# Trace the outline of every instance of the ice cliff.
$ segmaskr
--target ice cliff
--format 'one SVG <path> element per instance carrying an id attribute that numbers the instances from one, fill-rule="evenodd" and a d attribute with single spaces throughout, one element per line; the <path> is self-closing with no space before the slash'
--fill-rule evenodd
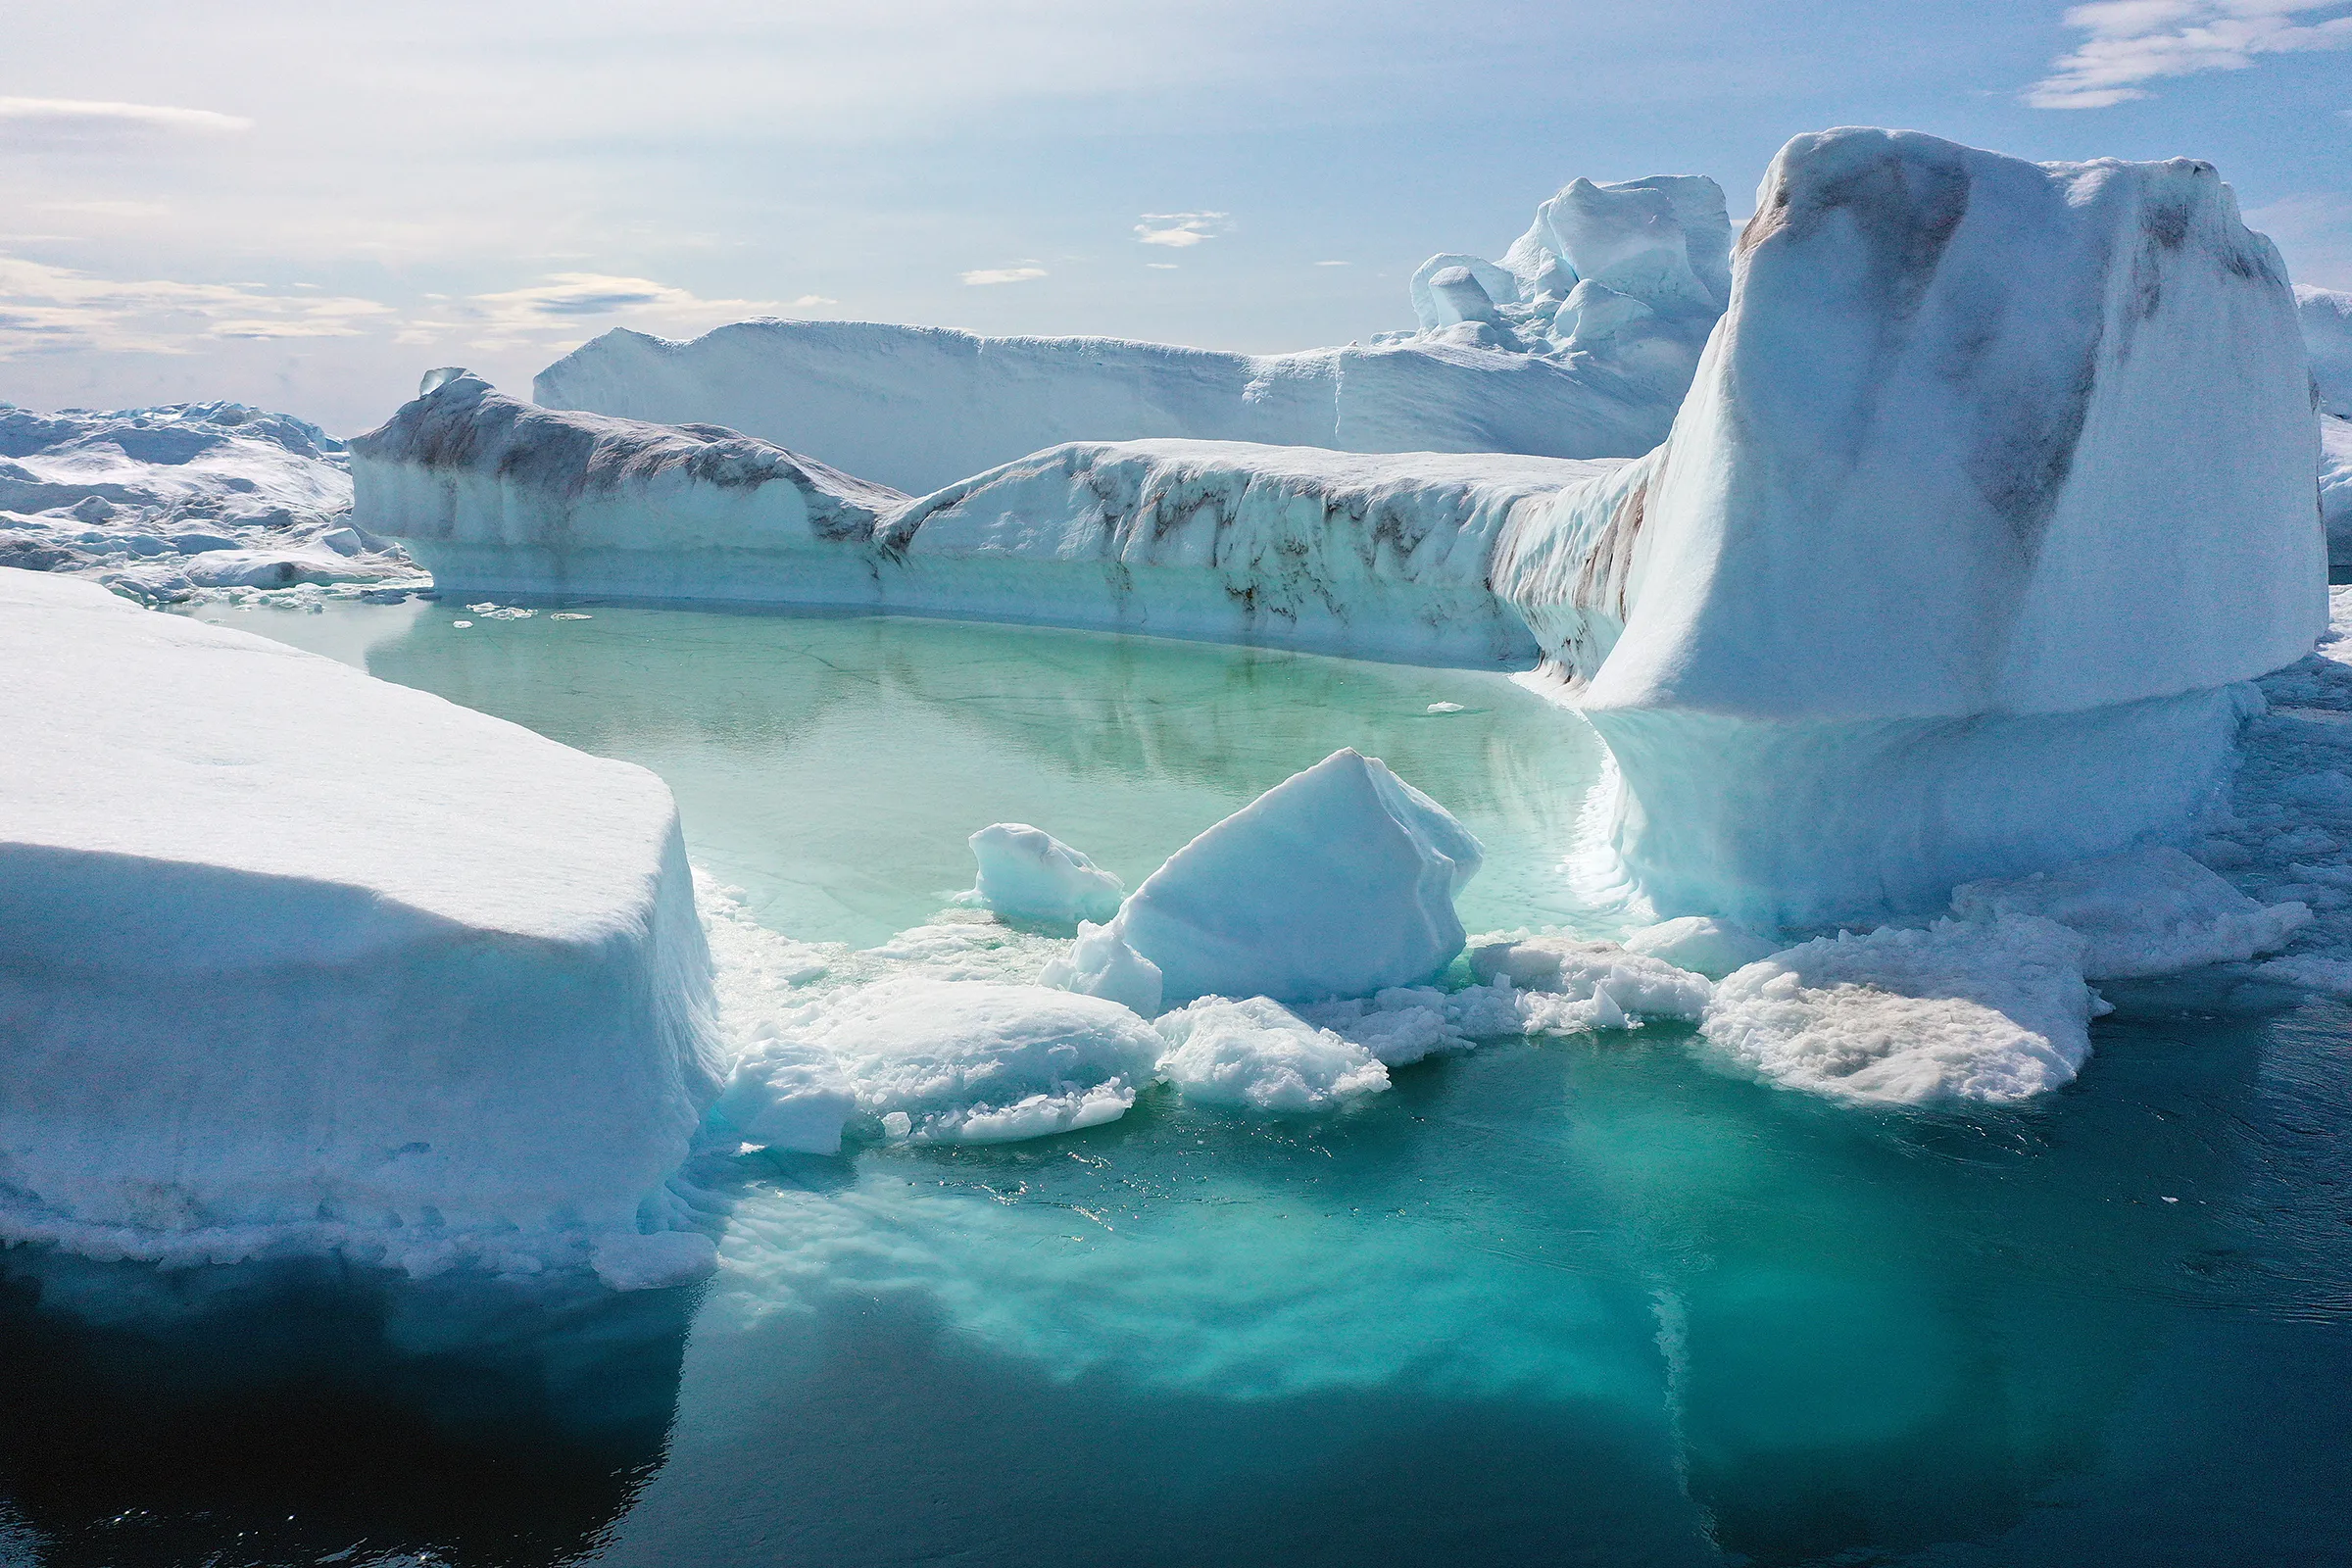
<path id="1" fill-rule="evenodd" d="M 428 1274 L 462 1261 L 509 1273 L 584 1260 L 621 1282 L 654 1283 L 710 1252 L 701 1237 L 671 1234 L 664 1186 L 712 1094 L 710 973 L 673 801 L 652 773 L 572 751 L 510 724 L 259 637 L 135 608 L 93 584 L 0 568 L 0 667 L 40 674 L 0 683 L 0 1241 L 47 1241 L 89 1255 L 191 1262 L 320 1249 Z"/>
<path id="2" fill-rule="evenodd" d="M 2300 285 L 2295 290 L 2322 428 L 2321 506 L 2329 544 L 2330 564 L 2335 566 L 2352 566 L 2352 293 Z"/>

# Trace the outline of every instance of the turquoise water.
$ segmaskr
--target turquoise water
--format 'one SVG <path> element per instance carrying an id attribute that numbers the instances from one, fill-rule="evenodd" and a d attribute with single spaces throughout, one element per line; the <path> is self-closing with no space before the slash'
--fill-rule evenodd
<path id="1" fill-rule="evenodd" d="M 2329 1003 L 2255 1017 L 2184 1010 L 2150 995 L 2094 1027 L 2095 1055 L 2078 1084 L 2022 1110 L 1944 1115 L 1855 1110 L 1730 1076 L 1677 1028 L 1521 1043 L 1397 1071 L 1395 1091 L 1345 1116 L 1268 1121 L 1200 1110 L 1155 1090 L 1115 1125 L 994 1149 L 871 1148 L 847 1160 L 745 1155 L 702 1173 L 728 1215 L 721 1275 L 699 1290 L 518 1303 L 448 1279 L 417 1287 L 313 1267 L 180 1275 L 0 1257 L 0 1332 L 35 1374 L 0 1383 L 0 1562 L 556 1562 L 629 1564 L 2291 1564 L 2352 1562 L 2352 1012 Z M 452 628 L 444 610 L 233 617 L 662 773 L 680 796 L 693 854 L 789 935 L 868 943 L 925 918 L 970 877 L 963 834 L 1000 817 L 1044 825 L 1133 879 L 1212 818 L 1342 744 L 1379 755 L 1472 824 L 1492 854 L 1463 909 L 1471 925 L 1606 924 L 1563 867 L 1600 760 L 1575 724 L 1499 678 L 1080 635 L 914 622 L 623 611 Z"/>

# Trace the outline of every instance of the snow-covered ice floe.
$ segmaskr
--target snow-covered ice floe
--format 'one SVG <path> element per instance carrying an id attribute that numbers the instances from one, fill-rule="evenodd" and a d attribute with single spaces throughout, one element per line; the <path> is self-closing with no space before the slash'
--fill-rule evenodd
<path id="1" fill-rule="evenodd" d="M 664 423 L 714 422 L 912 493 L 926 492 L 1046 448 L 1076 441 L 1216 440 L 1358 452 L 1500 452 L 1568 458 L 1634 457 L 1663 438 L 1728 288 L 1729 224 L 1721 188 L 1701 176 L 1660 176 L 1610 186 L 1577 179 L 1540 207 L 1534 223 L 1498 264 L 1453 255 L 1434 257 L 1414 273 L 1409 293 L 1418 328 L 1345 347 L 1257 356 L 1092 337 L 984 337 L 948 329 L 857 322 L 760 319 L 723 326 L 684 344 L 616 328 L 576 349 L 536 377 L 537 404 Z"/>
<path id="2" fill-rule="evenodd" d="M 48 1242 L 91 1256 L 193 1263 L 321 1249 L 424 1274 L 462 1262 L 510 1273 L 587 1261 L 618 1285 L 668 1283 L 710 1262 L 709 1241 L 673 1229 L 666 1187 L 716 1086 L 710 964 L 670 792 L 643 768 L 579 754 L 516 726 L 265 639 L 137 608 L 89 583 L 0 569 L 0 668 L 39 674 L 0 684 L 0 1240 Z"/>
<path id="3" fill-rule="evenodd" d="M 0 566 L 92 578 L 130 598 L 153 604 L 185 602 L 213 590 L 284 587 L 307 583 L 379 584 L 422 580 L 397 545 L 351 525 L 352 489 L 342 443 L 299 418 L 229 402 L 114 411 L 71 410 L 44 416 L 0 403 Z"/>

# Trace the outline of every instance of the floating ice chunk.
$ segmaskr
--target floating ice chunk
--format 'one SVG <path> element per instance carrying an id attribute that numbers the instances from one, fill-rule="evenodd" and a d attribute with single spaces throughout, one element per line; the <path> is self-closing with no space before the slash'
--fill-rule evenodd
<path id="1" fill-rule="evenodd" d="M 1701 1028 L 1706 1038 L 1769 1081 L 1848 1100 L 1914 1104 L 1955 1100 L 1999 1102 L 2022 1100 L 2072 1081 L 2089 1053 L 2087 1026 L 2095 1005 L 2081 969 L 2083 938 L 2045 918 L 2005 913 L 1985 923 L 1942 921 L 1928 929 L 1885 927 L 1868 935 L 1818 939 L 1746 966 L 1720 984 Z"/>
<path id="2" fill-rule="evenodd" d="M 1437 702 L 1427 706 L 1426 711 L 1432 714 L 1447 714 L 1465 711 L 1464 705 L 1450 702 Z"/>
<path id="3" fill-rule="evenodd" d="M 762 1059 L 780 1062 L 785 1090 L 797 1093 L 814 1081 L 819 1055 L 837 1064 L 862 1117 L 907 1116 L 907 1136 L 918 1142 L 984 1143 L 1038 1137 L 1115 1120 L 1132 1104 L 1138 1089 L 1151 1080 L 1164 1042 L 1131 1010 L 1108 1001 L 1048 988 L 908 977 L 832 993 L 778 1023 L 775 1044 L 747 1058 L 729 1090 L 730 1121 L 757 1104 Z"/>
<path id="4" fill-rule="evenodd" d="M 1390 1087 L 1386 1068 L 1370 1052 L 1329 1030 L 1317 1027 L 1263 996 L 1236 1001 L 1204 996 L 1157 1020 L 1154 1027 L 1169 1046 L 1156 1064 L 1160 1077 L 1178 1086 L 1189 1099 L 1266 1111 L 1312 1111 Z"/>
<path id="5" fill-rule="evenodd" d="M 2153 976 L 2213 963 L 2240 961 L 2283 946 L 2289 934 L 2312 920 L 2311 910 L 2299 902 L 2263 906 L 2178 849 L 2157 846 L 2020 878 L 1972 882 L 1955 890 L 1951 906 L 1958 917 L 1974 920 L 2005 914 L 2039 915 L 2078 932 L 2085 941 L 2084 975 L 2093 980 Z"/>
<path id="6" fill-rule="evenodd" d="M 1465 937 L 1452 899 L 1481 865 L 1481 846 L 1448 812 L 1374 760 L 1348 749 L 1288 779 L 1180 849 L 1128 899 L 1110 930 L 1161 972 L 1165 1000 L 1176 1004 L 1205 995 L 1262 995 L 1289 1002 L 1354 996 L 1430 979 L 1460 953 Z"/>
<path id="7" fill-rule="evenodd" d="M 1164 984 L 1160 968 L 1125 943 L 1113 927 L 1081 922 L 1077 939 L 1068 954 L 1048 962 L 1039 983 L 1115 1002 L 1148 1019 L 1161 1011 Z"/>
<path id="8" fill-rule="evenodd" d="M 738 1061 L 712 1114 L 741 1135 L 743 1141 L 769 1148 L 815 1154 L 838 1153 L 844 1129 L 858 1107 L 857 1099 L 841 1066 L 828 1051 L 796 1035 L 785 1035 L 773 1021 L 762 1026 Z"/>
<path id="9" fill-rule="evenodd" d="M 1636 930 L 1625 937 L 1623 946 L 1631 953 L 1646 955 L 1718 981 L 1741 967 L 1771 955 L 1775 945 L 1735 923 L 1704 916 L 1685 916 Z"/>
<path id="10" fill-rule="evenodd" d="M 2295 955 L 2272 959 L 2257 965 L 2253 972 L 2259 977 L 2336 997 L 2352 998 L 2352 957 L 2333 957 L 2318 955 Z"/>
<path id="11" fill-rule="evenodd" d="M 979 866 L 975 892 L 996 914 L 1055 921 L 1085 920 L 1107 921 L 1115 915 L 1127 890 L 1117 877 L 1096 865 L 1089 857 L 1037 828 L 1021 823 L 997 823 L 973 833 L 968 842 Z"/>
<path id="12" fill-rule="evenodd" d="M 1505 976 L 1514 987 L 1584 1001 L 1604 997 L 1626 1016 L 1681 1017 L 1696 1021 L 1713 992 L 1706 978 L 1657 957 L 1635 953 L 1617 944 L 1554 936 L 1538 936 L 1484 945 L 1471 951 L 1471 969 L 1489 983 Z"/>

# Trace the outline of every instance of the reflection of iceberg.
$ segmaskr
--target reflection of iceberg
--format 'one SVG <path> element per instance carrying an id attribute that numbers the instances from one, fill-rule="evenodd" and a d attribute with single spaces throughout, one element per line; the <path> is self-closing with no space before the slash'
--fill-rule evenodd
<path id="1" fill-rule="evenodd" d="M 170 1272 L 19 1248 L 0 1255 L 0 1339 L 9 1347 L 8 1375 L 0 1381 L 0 1522 L 13 1513 L 56 1550 L 26 1554 L 24 1562 L 177 1563 L 220 1560 L 226 1542 L 240 1561 L 321 1562 L 365 1540 L 369 1560 L 570 1560 L 628 1507 L 644 1468 L 660 1459 L 674 1408 L 693 1292 L 673 1290 L 615 1296 L 575 1275 L 498 1283 L 461 1272 L 422 1282 L 308 1259 Z M 13 1544 L 0 1524 L 0 1557 Z"/>

